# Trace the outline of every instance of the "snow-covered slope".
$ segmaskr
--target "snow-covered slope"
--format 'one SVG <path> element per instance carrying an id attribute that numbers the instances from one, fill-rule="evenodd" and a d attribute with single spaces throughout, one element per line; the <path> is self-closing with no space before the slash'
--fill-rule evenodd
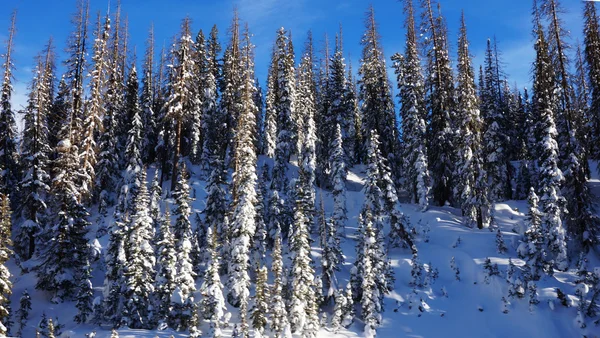
<path id="1" fill-rule="evenodd" d="M 393 338 L 406 337 L 578 337 L 585 335 L 591 337 L 600 335 L 600 328 L 591 323 L 583 330 L 576 322 L 576 306 L 562 307 L 556 296 L 557 286 L 569 296 L 572 305 L 576 305 L 575 288 L 576 271 L 560 272 L 551 277 L 545 276 L 537 283 L 539 304 L 530 308 L 528 294 L 523 298 L 509 298 L 507 278 L 509 259 L 518 267 L 525 263 L 515 255 L 520 236 L 516 233 L 522 226 L 527 205 L 525 201 L 508 201 L 495 206 L 496 220 L 508 250 L 504 255 L 496 251 L 496 231 L 465 228 L 462 224 L 459 210 L 449 207 L 432 207 L 424 213 L 411 204 L 403 204 L 403 208 L 417 234 L 418 261 L 425 266 L 423 281 L 429 286 L 411 287 L 411 252 L 397 247 L 389 253 L 396 279 L 394 291 L 386 296 L 384 318 L 376 336 Z M 14 276 L 13 310 L 17 309 L 22 291 L 27 289 L 31 295 L 33 307 L 24 337 L 35 337 L 35 330 L 43 312 L 49 317 L 58 317 L 60 323 L 64 324 L 63 337 L 83 337 L 94 331 L 99 338 L 110 337 L 110 330 L 89 325 L 75 325 L 72 320 L 76 310 L 73 303 L 53 304 L 45 294 L 35 290 L 35 276 L 32 272 L 22 275 L 14 263 L 9 267 Z M 348 175 L 347 208 L 349 212 L 345 238 L 342 243 L 346 262 L 338 277 L 341 286 L 346 286 L 355 257 L 355 244 L 358 215 L 363 203 L 361 188 L 364 167 L 357 166 Z M 363 325 L 357 318 L 348 329 L 333 333 L 326 327 L 320 330 L 319 337 L 362 337 Z M 120 337 L 186 337 L 173 331 L 148 331 L 119 329 Z M 192 177 L 192 186 L 196 194 L 194 213 L 204 209 L 204 182 Z M 490 277 L 487 284 L 483 265 L 487 257 L 499 267 L 499 275 Z M 103 271 L 97 268 L 94 274 L 94 285 L 97 295 L 101 294 Z M 323 196 L 326 210 L 332 210 L 332 200 L 326 191 L 317 191 L 317 197 Z M 590 183 L 596 194 L 600 193 L 600 180 L 595 176 Z M 313 254 L 318 272 L 320 251 L 315 245 Z M 427 278 L 427 271 L 439 271 L 438 279 Z M 456 272 L 450 266 L 453 257 L 461 280 L 456 279 Z M 106 246 L 106 236 L 99 239 L 100 245 Z M 503 297 L 509 301 L 506 314 Z M 231 327 L 223 332 L 231 333 Z"/>

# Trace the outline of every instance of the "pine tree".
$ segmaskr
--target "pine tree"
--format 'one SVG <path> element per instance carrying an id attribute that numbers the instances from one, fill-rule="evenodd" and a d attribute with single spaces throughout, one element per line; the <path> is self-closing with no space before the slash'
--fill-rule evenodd
<path id="1" fill-rule="evenodd" d="M 145 170 L 140 173 L 141 187 L 134 201 L 134 211 L 128 226 L 128 234 L 125 245 L 125 252 L 127 259 L 124 276 L 125 289 L 123 291 L 126 301 L 124 309 L 124 319 L 127 326 L 131 328 L 145 328 L 150 329 L 149 322 L 152 315 L 152 307 L 148 306 L 151 297 L 154 292 L 154 266 L 156 262 L 155 257 L 154 250 L 151 244 L 154 234 L 154 223 L 148 212 L 149 199 Z"/>
<path id="2" fill-rule="evenodd" d="M 207 228 L 207 246 L 209 253 L 209 259 L 205 273 L 204 282 L 201 288 L 201 292 L 203 296 L 201 308 L 204 318 L 210 320 L 211 337 L 215 338 L 222 337 L 221 327 L 223 326 L 223 319 L 226 310 L 225 299 L 223 293 L 223 286 L 219 274 L 220 264 L 219 254 L 217 250 L 218 246 L 218 241 L 217 237 L 216 226 Z"/>
<path id="3" fill-rule="evenodd" d="M 455 198 L 460 203 L 462 212 L 467 226 L 472 227 L 476 226 L 481 229 L 489 223 L 489 213 L 490 207 L 487 201 L 488 194 L 486 184 L 479 184 L 487 179 L 483 163 L 481 149 L 481 128 L 482 122 L 479 114 L 478 103 L 475 85 L 474 72 L 468 46 L 466 26 L 463 13 L 461 21 L 461 30 L 459 42 L 458 76 L 456 113 L 458 130 L 456 139 L 457 157 L 455 180 Z"/>
<path id="4" fill-rule="evenodd" d="M 375 18 L 374 10 L 371 5 L 367 12 L 365 32 L 361 41 L 363 47 L 360 67 L 359 96 L 362 103 L 363 118 L 362 123 L 363 140 L 368 138 L 374 129 L 381 138 L 381 152 L 388 160 L 394 174 L 398 176 L 399 172 L 397 164 L 399 160 L 399 136 L 391 89 L 387 74 L 387 69 Z M 399 177 L 393 177 L 395 182 Z"/>
<path id="5" fill-rule="evenodd" d="M 221 262 L 224 263 L 228 262 L 229 252 L 229 230 L 225 225 L 224 221 L 227 211 L 227 192 L 225 188 L 225 172 L 223 166 L 223 162 L 218 155 L 212 156 L 210 167 L 212 170 L 208 181 L 207 188 L 206 206 L 202 213 L 204 217 L 203 222 L 206 229 L 214 229 L 216 233 L 218 241 L 221 245 L 221 248 L 217 249 L 222 259 Z"/>
<path id="6" fill-rule="evenodd" d="M 192 327 L 193 316 L 196 310 L 196 305 L 193 294 L 196 290 L 195 283 L 195 274 L 193 270 L 191 254 L 192 248 L 192 228 L 190 220 L 191 211 L 190 206 L 190 188 L 188 182 L 188 174 L 184 163 L 180 163 L 175 188 L 173 192 L 176 208 L 174 212 L 176 219 L 173 231 L 174 234 L 176 258 L 174 266 L 175 272 L 174 281 L 175 287 L 170 298 L 172 310 L 169 316 L 169 326 L 177 330 L 185 330 Z"/>
<path id="7" fill-rule="evenodd" d="M 321 206 L 321 227 L 320 232 L 322 252 L 321 260 L 322 272 L 322 280 L 323 286 L 322 290 L 324 299 L 322 303 L 327 304 L 331 302 L 331 300 L 336 301 L 335 296 L 335 292 L 338 288 L 336 275 L 336 271 L 339 271 L 344 261 L 342 251 L 340 246 L 339 229 L 333 219 L 325 219 L 325 214 L 323 206 Z"/>
<path id="8" fill-rule="evenodd" d="M 11 212 L 9 199 L 8 195 L 0 194 L 0 335 L 6 335 L 10 329 L 10 298 L 12 294 L 12 283 L 10 279 L 11 275 L 10 272 L 6 266 L 6 264 L 12 254 L 10 247 L 12 245 L 11 236 L 11 230 L 12 226 L 11 219 Z"/>
<path id="9" fill-rule="evenodd" d="M 20 306 L 16 313 L 17 318 L 18 322 L 19 328 L 16 334 L 19 338 L 23 336 L 23 331 L 27 324 L 29 318 L 29 314 L 32 309 L 31 306 L 31 298 L 26 288 L 23 292 L 19 302 Z"/>
<path id="10" fill-rule="evenodd" d="M 274 47 L 267 76 L 267 90 L 265 100 L 264 134 L 264 138 L 262 142 L 264 155 L 271 158 L 275 157 L 277 134 L 277 113 L 275 109 L 276 83 L 277 62 L 275 55 L 275 45 Z"/>
<path id="11" fill-rule="evenodd" d="M 547 235 L 545 247 L 547 247 L 550 255 L 549 259 L 553 259 L 556 266 L 559 270 L 565 270 L 568 266 L 565 236 L 562 218 L 565 202 L 560 193 L 559 189 L 564 180 L 562 172 L 558 167 L 558 146 L 556 142 L 557 133 L 554 121 L 555 95 L 554 73 L 546 42 L 539 18 L 535 18 L 537 39 L 536 44 L 536 59 L 534 65 L 534 114 L 539 117 L 539 129 L 541 138 L 539 142 L 539 177 L 542 207 L 544 214 L 542 218 L 542 227 Z"/>
<path id="12" fill-rule="evenodd" d="M 161 218 L 159 231 L 156 234 L 156 244 L 157 266 L 155 280 L 155 303 L 153 306 L 155 309 L 155 315 L 154 322 L 158 323 L 160 328 L 164 328 L 172 309 L 170 301 L 176 286 L 176 280 L 177 272 L 176 268 L 177 258 L 177 253 L 175 250 L 175 240 L 171 225 L 171 217 L 168 206 Z"/>
<path id="13" fill-rule="evenodd" d="M 433 199 L 437 205 L 442 205 L 451 200 L 453 163 L 452 130 L 451 122 L 453 118 L 453 112 L 455 103 L 453 99 L 454 94 L 452 69 L 448 49 L 448 43 L 446 23 L 442 15 L 436 16 L 433 10 L 436 2 L 430 0 L 422 0 L 421 4 L 423 9 L 423 23 L 424 51 L 426 57 L 425 82 L 428 106 L 427 107 L 430 117 L 427 130 L 428 160 L 432 181 L 432 189 Z"/>
<path id="14" fill-rule="evenodd" d="M 14 80 L 13 73 L 14 67 L 13 60 L 14 38 L 16 31 L 15 25 L 16 21 L 16 11 L 13 11 L 11 18 L 5 54 L 3 56 L 4 62 L 2 67 L 4 71 L 2 83 L 0 91 L 0 144 L 0 168 L 3 169 L 1 177 L 1 188 L 4 193 L 9 193 L 9 188 L 17 187 L 17 184 L 20 178 L 19 171 L 19 162 L 17 144 L 17 128 L 14 114 L 11 104 L 11 99 L 13 92 L 13 88 L 12 81 Z M 14 192 L 10 191 L 13 195 L 12 198 L 15 198 L 18 191 L 18 187 Z"/>
<path id="15" fill-rule="evenodd" d="M 413 203 L 418 203 L 423 210 L 427 209 L 430 196 L 430 179 L 427 158 L 427 145 L 425 141 L 426 123 L 426 113 L 424 79 L 422 74 L 421 63 L 418 50 L 418 44 L 412 0 L 405 0 L 404 5 L 404 10 L 407 17 L 405 24 L 407 31 L 405 52 L 404 56 L 396 54 L 392 57 L 397 78 L 399 92 L 398 96 L 401 104 L 400 113 L 402 120 L 402 155 L 404 174 L 406 181 L 405 185 Z"/>

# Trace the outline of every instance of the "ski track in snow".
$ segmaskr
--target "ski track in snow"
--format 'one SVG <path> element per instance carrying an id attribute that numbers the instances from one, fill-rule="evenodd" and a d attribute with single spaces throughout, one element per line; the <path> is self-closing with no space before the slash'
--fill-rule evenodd
<path id="1" fill-rule="evenodd" d="M 515 255 L 520 236 L 512 230 L 521 227 L 527 207 L 526 201 L 506 201 L 495 206 L 497 222 L 508 248 L 507 254 L 497 254 L 494 231 L 465 228 L 461 223 L 460 210 L 449 207 L 431 207 L 424 213 L 415 206 L 403 202 L 402 209 L 418 232 L 417 243 L 421 264 L 431 264 L 439 270 L 439 277 L 430 288 L 420 288 L 411 296 L 413 288 L 408 285 L 411 278 L 411 253 L 408 249 L 394 248 L 389 254 L 396 280 L 394 290 L 385 297 L 383 322 L 377 331 L 377 337 L 399 338 L 404 337 L 502 337 L 555 338 L 588 336 L 593 337 L 600 336 L 600 329 L 588 320 L 587 329 L 580 329 L 575 322 L 576 307 L 565 308 L 557 301 L 555 288 L 559 287 L 575 302 L 575 271 L 559 272 L 551 277 L 545 276 L 537 283 L 539 304 L 530 312 L 527 297 L 512 300 L 507 314 L 502 313 L 502 296 L 507 297 L 506 273 L 509 256 L 517 267 L 525 263 Z M 75 303 L 52 304 L 46 293 L 35 290 L 35 273 L 22 274 L 12 260 L 9 265 L 14 284 L 12 300 L 13 313 L 17 310 L 22 291 L 27 289 L 31 295 L 32 305 L 28 324 L 23 337 L 35 337 L 35 329 L 43 312 L 49 317 L 58 317 L 60 323 L 65 325 L 62 337 L 84 337 L 95 330 L 97 338 L 110 338 L 110 329 L 95 327 L 89 324 L 75 325 L 72 320 L 76 312 Z M 355 258 L 355 235 L 358 217 L 363 201 L 362 189 L 364 166 L 356 166 L 348 173 L 347 192 L 348 221 L 346 227 L 346 236 L 341 240 L 346 262 L 338 275 L 339 287 L 345 287 Z M 323 327 L 318 337 L 329 338 L 362 337 L 363 323 L 356 319 L 349 328 L 335 333 Z M 121 338 L 140 337 L 187 337 L 187 334 L 171 331 L 154 331 L 119 329 Z M 194 214 L 204 209 L 205 183 L 192 174 L 191 186 L 197 196 L 192 209 Z M 500 276 L 492 276 L 489 284 L 484 283 L 483 263 L 487 256 L 499 266 Z M 104 270 L 95 267 L 93 277 L 95 296 L 101 295 Z M 593 193 L 600 197 L 600 180 L 597 175 L 596 164 L 591 163 L 592 178 L 589 183 Z M 333 202 L 329 192 L 317 190 L 317 200 L 322 196 L 327 210 L 332 210 Z M 320 272 L 318 241 L 313 241 L 313 249 L 316 271 Z M 461 280 L 457 281 L 450 264 L 451 257 L 455 257 Z M 422 230 L 427 224 L 430 228 L 429 242 L 425 242 Z M 93 227 L 90 234 L 96 233 L 98 215 L 92 212 Z M 103 248 L 107 245 L 108 235 L 98 239 Z M 589 267 L 599 266 L 598 260 L 590 259 Z M 231 334 L 232 324 L 222 332 L 226 336 Z M 290 165 L 289 177 L 294 177 L 296 169 Z M 258 167 L 270 160 L 261 156 Z M 208 332 L 208 326 L 203 323 L 202 332 Z M 416 305 L 409 309 L 410 297 Z M 104 222 L 111 222 L 112 211 Z M 462 243 L 454 247 L 459 235 Z M 554 310 L 550 308 L 549 302 L 554 302 Z M 233 311 L 232 320 L 236 319 L 237 313 Z M 147 177 L 153 177 L 152 168 Z M 442 289 L 446 289 L 447 297 L 443 295 Z M 171 184 L 165 181 L 164 188 Z"/>

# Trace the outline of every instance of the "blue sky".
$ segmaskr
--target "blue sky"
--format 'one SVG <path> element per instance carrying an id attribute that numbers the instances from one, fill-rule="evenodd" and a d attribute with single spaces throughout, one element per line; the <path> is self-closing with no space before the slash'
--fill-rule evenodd
<path id="1" fill-rule="evenodd" d="M 248 23 L 256 49 L 256 72 L 263 85 L 269 61 L 270 53 L 277 29 L 282 26 L 292 30 L 294 43 L 297 53 L 301 50 L 308 30 L 312 30 L 318 50 L 322 49 L 325 34 L 329 34 L 331 42 L 341 23 L 344 30 L 344 44 L 347 60 L 351 60 L 356 71 L 361 50 L 359 42 L 364 28 L 364 14 L 370 2 L 374 6 L 385 54 L 389 58 L 394 52 L 403 51 L 404 37 L 402 6 L 401 2 L 394 0 L 299 0 L 122 0 L 122 10 L 129 20 L 130 44 L 137 46 L 137 55 L 142 55 L 149 26 L 154 23 L 157 49 L 171 41 L 171 37 L 178 33 L 181 21 L 186 16 L 192 17 L 194 31 L 202 29 L 207 33 L 215 23 L 219 28 L 223 45 L 227 40 L 226 31 L 230 22 L 233 8 L 237 6 L 242 21 Z M 452 57 L 455 59 L 456 44 L 460 14 L 464 10 L 469 33 L 472 54 L 477 65 L 481 63 L 487 39 L 496 35 L 505 65 L 505 69 L 512 81 L 516 81 L 520 87 L 527 86 L 530 76 L 530 65 L 534 55 L 532 47 L 531 28 L 531 0 L 501 0 L 493 1 L 471 0 L 441 0 L 442 10 L 449 24 Z M 60 53 L 63 49 L 71 30 L 70 17 L 75 10 L 76 0 L 2 0 L 3 4 L 0 8 L 0 41 L 6 39 L 10 15 L 13 9 L 17 9 L 17 33 L 15 39 L 15 63 L 17 67 L 14 104 L 18 107 L 25 102 L 26 87 L 30 79 L 34 55 L 41 51 L 51 34 Z M 572 44 L 581 39 L 581 23 L 582 1 L 562 0 L 566 13 L 562 16 L 571 34 Z M 105 13 L 108 6 L 108 0 L 91 0 L 90 17 L 94 23 L 97 11 Z M 116 5 L 116 0 L 111 0 L 112 10 Z"/>

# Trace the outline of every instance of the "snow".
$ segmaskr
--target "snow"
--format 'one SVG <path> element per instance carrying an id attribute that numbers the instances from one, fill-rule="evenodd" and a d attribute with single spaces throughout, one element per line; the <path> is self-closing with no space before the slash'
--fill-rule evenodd
<path id="1" fill-rule="evenodd" d="M 401 209 L 417 232 L 418 261 L 423 265 L 424 287 L 410 287 L 412 253 L 408 249 L 392 248 L 388 255 L 396 279 L 392 292 L 384 296 L 384 310 L 381 324 L 376 331 L 376 337 L 521 337 L 540 338 L 593 336 L 600 334 L 600 329 L 587 317 L 587 327 L 582 329 L 576 320 L 577 310 L 575 306 L 566 309 L 557 301 L 556 288 L 560 288 L 571 300 L 576 299 L 576 271 L 556 272 L 554 276 L 544 276 L 537 282 L 538 304 L 530 311 L 528 294 L 522 299 L 508 297 L 508 284 L 505 280 L 510 258 L 517 269 L 526 263 L 516 256 L 521 237 L 512 230 L 523 228 L 527 206 L 526 201 L 508 201 L 495 204 L 495 218 L 508 249 L 505 254 L 498 254 L 496 247 L 496 232 L 488 229 L 479 230 L 464 227 L 460 210 L 447 206 L 430 206 L 426 212 L 418 204 L 402 204 Z M 35 273 L 22 273 L 12 260 L 9 265 L 14 287 L 12 298 L 13 309 L 18 308 L 19 298 L 26 288 L 31 295 L 32 309 L 24 337 L 33 337 L 36 326 L 44 311 L 49 317 L 59 316 L 60 323 L 64 324 L 63 337 L 82 337 L 96 330 L 96 338 L 109 338 L 111 333 L 109 328 L 85 324 L 75 325 L 72 320 L 76 312 L 74 303 L 53 304 L 45 293 L 35 289 Z M 347 185 L 347 201 L 348 219 L 341 245 L 346 260 L 337 276 L 338 284 L 343 291 L 350 278 L 356 256 L 355 246 L 357 238 L 358 216 L 365 197 L 359 188 L 364 184 L 364 165 L 350 168 Z M 319 331 L 318 338 L 366 337 L 375 335 L 360 319 L 356 318 L 352 324 L 335 332 L 327 326 Z M 148 331 L 123 328 L 118 330 L 120 337 L 187 337 L 184 333 L 169 330 Z M 198 179 L 199 175 L 193 175 L 190 184 L 196 189 L 197 197 L 191 206 L 192 213 L 202 211 L 205 201 L 205 182 Z M 498 264 L 500 276 L 489 276 L 489 284 L 484 282 L 484 263 L 488 256 L 492 264 Z M 93 280 L 95 295 L 100 295 L 104 271 L 95 266 Z M 231 334 L 234 325 L 238 319 L 237 310 L 228 307 L 227 312 L 234 312 L 230 325 L 219 328 L 225 337 Z M 326 210 L 333 210 L 333 200 L 329 194 L 317 191 L 316 196 L 323 196 Z M 319 265 L 320 250 L 317 240 L 312 243 L 312 259 Z M 590 183 L 595 191 L 600 184 L 594 164 L 591 168 L 593 177 Z M 106 247 L 108 239 L 108 234 L 98 239 L 94 246 Z M 173 302 L 182 303 L 183 297 L 179 289 L 173 292 Z M 460 280 L 456 279 L 450 263 L 453 257 L 460 274 Z M 437 279 L 431 278 L 432 266 L 440 271 Z M 599 276 L 600 269 L 595 261 L 589 264 Z M 201 326 L 202 332 L 210 332 L 206 320 Z M 270 159 L 259 158 L 259 166 Z M 271 336 L 268 327 L 263 336 Z M 460 245 L 454 246 L 459 236 L 461 240 Z M 98 219 L 93 213 L 89 220 Z M 190 168 L 198 173 L 200 168 Z M 196 289 L 200 290 L 200 278 Z M 385 235 L 390 230 L 384 228 Z M 285 337 L 293 337 L 287 332 Z"/>

